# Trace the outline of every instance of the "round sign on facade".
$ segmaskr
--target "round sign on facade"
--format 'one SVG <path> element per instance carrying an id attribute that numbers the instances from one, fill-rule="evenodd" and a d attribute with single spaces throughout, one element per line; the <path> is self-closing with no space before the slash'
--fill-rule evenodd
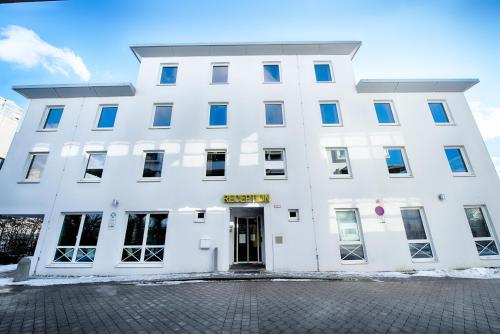
<path id="1" fill-rule="evenodd" d="M 385 212 L 384 208 L 380 206 L 377 206 L 375 209 L 375 213 L 379 216 L 383 216 Z"/>

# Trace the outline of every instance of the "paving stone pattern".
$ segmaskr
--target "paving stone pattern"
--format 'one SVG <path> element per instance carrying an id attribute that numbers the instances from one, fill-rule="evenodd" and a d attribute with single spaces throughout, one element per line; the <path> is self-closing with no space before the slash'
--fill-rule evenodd
<path id="1" fill-rule="evenodd" d="M 0 287 L 0 333 L 280 333 L 500 333 L 500 280 L 414 278 L 410 279 L 395 279 L 348 281 L 243 281 L 188 283 L 172 285 L 162 284 L 90 284 L 37 287 Z"/>

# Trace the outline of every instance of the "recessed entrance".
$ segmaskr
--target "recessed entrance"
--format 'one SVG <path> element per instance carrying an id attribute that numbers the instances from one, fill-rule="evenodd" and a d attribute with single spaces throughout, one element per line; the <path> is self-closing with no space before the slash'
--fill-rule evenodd
<path id="1" fill-rule="evenodd" d="M 263 208 L 231 208 L 231 218 L 234 223 L 233 233 L 232 237 L 233 241 L 233 263 L 243 264 L 246 263 L 263 263 L 264 254 L 263 249 L 264 236 L 263 213 Z"/>

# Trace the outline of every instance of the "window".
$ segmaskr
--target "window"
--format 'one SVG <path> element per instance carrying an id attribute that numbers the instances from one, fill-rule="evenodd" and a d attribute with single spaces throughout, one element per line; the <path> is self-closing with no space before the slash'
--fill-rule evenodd
<path id="1" fill-rule="evenodd" d="M 156 105 L 154 111 L 153 124 L 153 128 L 166 128 L 170 127 L 171 123 L 172 110 L 173 106 L 171 105 Z"/>
<path id="2" fill-rule="evenodd" d="M 322 125 L 325 126 L 341 125 L 341 122 L 337 103 L 320 103 L 320 108 L 322 121 Z"/>
<path id="3" fill-rule="evenodd" d="M 450 167 L 454 175 L 471 175 L 472 171 L 468 162 L 465 155 L 465 151 L 463 147 L 445 147 L 445 153 L 447 157 Z"/>
<path id="4" fill-rule="evenodd" d="M 493 257 L 497 257 L 499 254 L 495 238 L 490 231 L 490 224 L 488 220 L 488 216 L 486 211 L 486 207 L 482 206 L 471 206 L 465 208 L 466 215 L 479 256 L 484 258 Z"/>
<path id="5" fill-rule="evenodd" d="M 5 160 L 5 158 L 0 157 L 0 170 L 1 170 Z"/>
<path id="6" fill-rule="evenodd" d="M 102 213 L 87 213 L 85 214 L 71 214 L 65 215 L 58 243 L 53 261 L 65 263 L 92 263 L 94 261 L 99 233 L 102 217 Z"/>
<path id="7" fill-rule="evenodd" d="M 266 126 L 282 126 L 284 125 L 284 121 L 283 104 L 281 103 L 266 103 L 265 106 L 265 114 Z"/>
<path id="8" fill-rule="evenodd" d="M 426 224 L 423 219 L 424 216 L 422 208 L 409 208 L 407 209 L 401 209 L 401 213 L 408 243 L 411 257 L 413 260 L 426 259 L 433 259 L 434 257 L 431 242 L 426 229 Z"/>
<path id="9" fill-rule="evenodd" d="M 265 157 L 265 172 L 266 177 L 277 178 L 275 177 L 282 178 L 286 176 L 286 170 L 285 153 L 284 149 L 264 149 Z"/>
<path id="10" fill-rule="evenodd" d="M 29 163 L 27 171 L 25 176 L 25 180 L 36 181 L 40 180 L 46 164 L 48 157 L 48 153 L 31 153 L 29 159 Z"/>
<path id="11" fill-rule="evenodd" d="M 206 177 L 217 177 L 221 178 L 225 177 L 225 169 L 226 151 L 207 151 Z"/>
<path id="12" fill-rule="evenodd" d="M 228 81 L 228 65 L 225 65 L 221 64 L 219 65 L 213 65 L 212 68 L 212 83 L 214 84 L 227 83 Z"/>
<path id="13" fill-rule="evenodd" d="M 121 261 L 126 263 L 135 262 L 162 262 L 164 258 L 165 239 L 166 235 L 168 219 L 168 213 L 129 213 L 123 251 Z"/>
<path id="14" fill-rule="evenodd" d="M 393 147 L 391 148 L 384 148 L 386 155 L 386 162 L 388 170 L 390 176 L 411 176 L 411 173 L 409 169 L 405 150 L 402 148 Z"/>
<path id="15" fill-rule="evenodd" d="M 160 178 L 162 174 L 162 169 L 164 152 L 145 152 L 145 159 L 142 177 L 145 178 Z"/>
<path id="16" fill-rule="evenodd" d="M 279 64 L 266 64 L 263 66 L 264 72 L 264 82 L 267 83 L 278 83 L 281 81 L 280 76 L 280 68 Z"/>
<path id="17" fill-rule="evenodd" d="M 99 118 L 97 126 L 97 128 L 102 129 L 110 129 L 114 127 L 115 120 L 118 108 L 117 106 L 102 106 L 100 110 Z"/>
<path id="18" fill-rule="evenodd" d="M 105 162 L 106 158 L 106 153 L 104 152 L 101 152 L 97 153 L 89 153 L 89 155 L 84 175 L 85 180 L 86 179 L 101 179 L 102 177 Z"/>
<path id="19" fill-rule="evenodd" d="M 336 210 L 336 216 L 339 232 L 339 237 L 340 241 L 339 243 L 341 259 L 343 261 L 354 261 L 358 262 L 360 261 L 365 262 L 366 260 L 362 237 L 357 210 L 353 209 L 347 209 L 345 210 Z"/>
<path id="20" fill-rule="evenodd" d="M 348 177 L 352 177 L 351 172 L 347 148 L 328 148 L 327 151 L 329 162 L 329 167 L 330 177 L 337 178 Z"/>
<path id="21" fill-rule="evenodd" d="M 175 65 L 169 65 L 165 66 L 162 66 L 161 71 L 160 84 L 163 85 L 172 85 L 176 84 L 177 70 L 177 66 Z"/>
<path id="22" fill-rule="evenodd" d="M 396 125 L 397 121 L 393 112 L 392 104 L 389 102 L 378 102 L 374 104 L 378 121 L 379 124 L 388 125 Z"/>
<path id="23" fill-rule="evenodd" d="M 289 217 L 288 219 L 290 222 L 299 221 L 299 210 L 297 209 L 289 209 L 288 212 Z"/>
<path id="24" fill-rule="evenodd" d="M 205 221 L 205 214 L 206 214 L 205 210 L 196 210 L 195 213 L 195 218 L 194 222 L 197 223 L 204 223 Z"/>
<path id="25" fill-rule="evenodd" d="M 47 130 L 52 129 L 54 130 L 57 129 L 61 119 L 63 112 L 63 108 L 61 107 L 50 107 L 52 108 L 48 108 L 42 128 Z"/>
<path id="26" fill-rule="evenodd" d="M 332 78 L 330 64 L 325 64 L 327 63 L 319 64 L 314 64 L 314 65 L 316 80 L 318 82 L 333 82 Z"/>
<path id="27" fill-rule="evenodd" d="M 227 125 L 227 104 L 212 104 L 210 105 L 209 126 L 212 127 L 226 127 Z"/>
<path id="28" fill-rule="evenodd" d="M 435 123 L 438 124 L 451 124 L 451 121 L 448 113 L 444 103 L 442 102 L 429 102 L 428 105 Z"/>

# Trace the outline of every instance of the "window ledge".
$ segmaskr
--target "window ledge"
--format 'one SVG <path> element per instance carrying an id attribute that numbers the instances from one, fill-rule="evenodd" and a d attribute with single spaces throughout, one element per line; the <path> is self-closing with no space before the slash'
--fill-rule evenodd
<path id="1" fill-rule="evenodd" d="M 263 84 L 281 84 L 284 82 L 280 81 L 272 82 L 268 82 L 264 81 Z"/>
<path id="2" fill-rule="evenodd" d="M 201 179 L 204 181 L 225 181 L 228 179 L 225 177 L 205 177 Z"/>
<path id="3" fill-rule="evenodd" d="M 156 263 L 138 262 L 134 263 L 130 263 L 120 262 L 119 264 L 115 265 L 115 268 L 160 268 L 164 267 L 164 266 L 163 262 Z"/>
<path id="4" fill-rule="evenodd" d="M 93 128 L 90 130 L 95 131 L 112 131 L 113 129 L 113 127 L 108 127 L 106 128 Z"/>
<path id="5" fill-rule="evenodd" d="M 36 180 L 23 180 L 16 182 L 19 184 L 35 184 L 40 183 L 40 180 L 38 179 Z"/>
<path id="6" fill-rule="evenodd" d="M 141 178 L 136 181 L 139 182 L 161 182 L 162 180 L 162 178 L 160 177 L 152 177 L 148 178 L 144 177 L 145 178 Z"/>
<path id="7" fill-rule="evenodd" d="M 210 126 L 210 125 L 205 128 L 210 129 L 224 129 L 229 127 L 227 125 L 217 126 Z"/>
<path id="8" fill-rule="evenodd" d="M 166 129 L 171 129 L 171 126 L 150 126 L 149 129 L 151 130 Z"/>
<path id="9" fill-rule="evenodd" d="M 228 82 L 219 82 L 221 83 L 214 82 L 210 82 L 209 85 L 216 85 L 214 86 L 221 85 L 227 85 L 230 83 Z"/>
<path id="10" fill-rule="evenodd" d="M 163 83 L 165 84 L 160 83 L 156 85 L 159 86 L 176 86 L 176 83 Z"/>
<path id="11" fill-rule="evenodd" d="M 100 183 L 101 181 L 101 179 L 80 179 L 82 180 L 78 180 L 77 183 Z"/>
<path id="12" fill-rule="evenodd" d="M 379 126 L 400 126 L 400 124 L 398 123 L 378 123 Z"/>
<path id="13" fill-rule="evenodd" d="M 471 173 L 453 173 L 451 174 L 455 177 L 475 177 L 475 174 Z"/>
<path id="14" fill-rule="evenodd" d="M 286 176 L 265 176 L 264 179 L 267 180 L 288 180 L 288 177 Z"/>
<path id="15" fill-rule="evenodd" d="M 334 176 L 330 175 L 329 178 L 332 179 L 351 179 L 353 178 L 352 175 L 338 176 Z"/>
<path id="16" fill-rule="evenodd" d="M 368 264 L 368 261 L 366 260 L 341 260 L 341 264 L 344 265 L 349 265 L 364 264 Z"/>
<path id="17" fill-rule="evenodd" d="M 439 123 L 435 122 L 435 125 L 438 126 L 456 126 L 456 124 L 454 123 Z"/>
<path id="18" fill-rule="evenodd" d="M 54 129 L 37 129 L 36 132 L 57 132 L 58 129 L 56 128 Z"/>
<path id="19" fill-rule="evenodd" d="M 412 259 L 412 262 L 415 263 L 436 263 L 437 261 L 437 259 L 435 258 L 425 258 L 421 259 Z"/>
<path id="20" fill-rule="evenodd" d="M 480 260 L 499 260 L 500 258 L 500 256 L 496 255 L 492 255 L 490 256 L 479 256 Z"/>
<path id="21" fill-rule="evenodd" d="M 93 263 L 80 263 L 68 262 L 66 263 L 51 263 L 45 266 L 47 268 L 69 268 L 67 267 L 74 268 L 89 268 L 93 267 Z"/>
<path id="22" fill-rule="evenodd" d="M 413 175 L 409 174 L 405 175 L 393 174 L 389 174 L 389 177 L 392 178 L 398 179 L 399 178 L 413 178 Z"/>
<path id="23" fill-rule="evenodd" d="M 320 81 L 316 80 L 316 83 L 323 84 L 323 83 L 330 84 L 336 83 L 336 82 L 332 80 L 333 81 Z"/>
<path id="24" fill-rule="evenodd" d="M 338 124 L 322 124 L 322 127 L 341 127 L 344 125 L 340 123 Z"/>
<path id="25" fill-rule="evenodd" d="M 275 124 L 277 125 L 269 124 L 265 124 L 264 127 L 267 128 L 273 128 L 282 127 L 286 127 L 286 125 L 284 124 Z"/>

